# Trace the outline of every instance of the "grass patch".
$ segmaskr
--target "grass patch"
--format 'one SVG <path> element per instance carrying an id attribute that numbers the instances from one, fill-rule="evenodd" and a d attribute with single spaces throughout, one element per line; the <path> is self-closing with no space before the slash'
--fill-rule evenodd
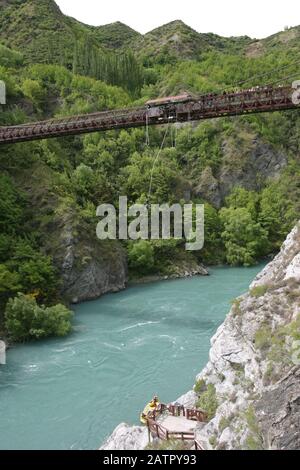
<path id="1" fill-rule="evenodd" d="M 242 313 L 241 306 L 240 308 L 241 303 L 241 299 L 234 299 L 232 302 L 232 312 L 235 317 L 238 316 L 240 316 Z"/>
<path id="2" fill-rule="evenodd" d="M 269 349 L 272 343 L 272 331 L 270 327 L 266 326 L 263 326 L 255 332 L 255 344 L 256 348 L 262 351 Z"/>
<path id="3" fill-rule="evenodd" d="M 194 387 L 194 390 L 197 395 L 199 395 L 205 391 L 207 387 L 204 379 L 201 379 L 197 381 Z"/>
<path id="4" fill-rule="evenodd" d="M 220 433 L 222 433 L 225 429 L 229 427 L 231 422 L 232 417 L 227 417 L 223 416 L 220 420 L 218 428 Z"/>
<path id="5" fill-rule="evenodd" d="M 259 426 L 257 422 L 257 420 L 253 406 L 249 406 L 249 408 L 245 411 L 245 415 L 244 415 L 246 420 L 249 432 L 245 443 L 246 445 L 247 450 L 263 450 L 263 440 Z"/>
<path id="6" fill-rule="evenodd" d="M 269 288 L 269 286 L 267 285 L 261 285 L 263 286 L 258 286 L 251 289 L 250 292 L 251 297 L 253 297 L 257 298 L 261 297 L 265 295 Z"/>
<path id="7" fill-rule="evenodd" d="M 176 451 L 183 450 L 189 450 L 190 448 L 190 444 L 186 442 L 178 441 L 180 440 L 156 440 L 151 443 L 150 443 L 146 446 L 145 450 L 172 450 Z"/>
<path id="8" fill-rule="evenodd" d="M 209 440 L 210 445 L 214 448 L 217 446 L 217 437 L 214 435 L 210 437 Z"/>

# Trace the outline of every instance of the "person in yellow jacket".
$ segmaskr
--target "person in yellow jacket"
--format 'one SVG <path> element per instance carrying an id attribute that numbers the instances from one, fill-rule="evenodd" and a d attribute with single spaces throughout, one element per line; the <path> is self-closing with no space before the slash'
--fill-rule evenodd
<path id="1" fill-rule="evenodd" d="M 147 424 L 147 419 L 146 419 L 149 413 L 153 412 L 154 410 L 158 409 L 158 408 L 160 404 L 159 400 L 157 396 L 154 396 L 152 400 L 146 405 L 143 411 L 140 416 L 140 420 L 142 424 Z"/>

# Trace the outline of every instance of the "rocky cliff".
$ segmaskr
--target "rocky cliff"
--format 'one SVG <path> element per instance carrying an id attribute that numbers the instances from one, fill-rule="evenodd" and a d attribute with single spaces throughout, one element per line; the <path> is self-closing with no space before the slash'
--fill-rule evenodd
<path id="1" fill-rule="evenodd" d="M 197 439 L 208 449 L 298 449 L 300 445 L 300 291 L 300 222 L 286 239 L 279 254 L 256 278 L 251 285 L 248 292 L 234 301 L 230 312 L 211 341 L 210 359 L 207 365 L 197 378 L 195 389 L 179 399 L 179 402 L 190 406 L 205 405 L 213 417 L 206 426 L 197 431 Z M 120 425 L 104 445 L 102 449 L 119 448 L 143 448 L 145 440 L 145 430 Z"/>
<path id="2" fill-rule="evenodd" d="M 62 197 L 57 189 L 57 181 L 54 172 L 41 163 L 37 163 L 31 167 L 29 171 L 24 171 L 17 183 L 25 193 L 36 217 L 32 221 L 32 229 L 39 229 L 43 251 L 52 258 L 57 271 L 60 282 L 59 289 L 59 295 L 68 302 L 75 303 L 87 300 L 93 300 L 109 292 L 116 292 L 125 288 L 128 280 L 126 252 L 118 241 L 110 240 L 101 241 L 97 239 L 96 232 L 97 218 L 85 217 L 72 199 Z"/>
<path id="3" fill-rule="evenodd" d="M 211 167 L 206 167 L 200 175 L 197 181 L 195 177 L 196 184 L 194 188 L 194 192 L 198 197 L 202 197 L 214 206 L 218 208 L 222 207 L 225 199 L 235 187 L 240 187 L 254 191 L 261 191 L 266 181 L 278 178 L 288 163 L 288 158 L 282 151 L 276 149 L 270 145 L 265 143 L 253 133 L 240 130 L 237 134 L 234 139 L 224 140 L 221 147 L 222 151 L 222 164 L 214 176 Z"/>

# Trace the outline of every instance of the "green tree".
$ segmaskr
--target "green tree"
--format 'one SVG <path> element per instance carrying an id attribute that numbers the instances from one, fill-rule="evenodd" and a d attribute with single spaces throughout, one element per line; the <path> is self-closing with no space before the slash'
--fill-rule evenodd
<path id="1" fill-rule="evenodd" d="M 249 212 L 254 220 L 257 220 L 259 211 L 260 195 L 259 193 L 252 191 L 248 191 L 241 187 L 236 187 L 226 199 L 226 205 L 235 209 L 240 208 L 246 208 Z"/>
<path id="2" fill-rule="evenodd" d="M 23 82 L 22 89 L 24 95 L 32 101 L 36 107 L 36 108 L 40 109 L 44 103 L 44 101 L 46 97 L 46 91 L 38 80 L 27 79 Z"/>
<path id="3" fill-rule="evenodd" d="M 4 174 L 0 174 L 0 232 L 4 233 L 13 234 L 17 231 L 20 226 L 22 219 L 22 199 L 20 194 L 15 187 L 10 177 Z"/>
<path id="4" fill-rule="evenodd" d="M 39 306 L 34 298 L 19 293 L 18 296 L 8 301 L 5 311 L 5 325 L 9 334 L 14 341 L 24 341 L 32 339 L 38 339 L 50 336 L 66 336 L 71 330 L 71 322 L 72 312 L 63 305 L 58 305 L 50 307 Z"/>
<path id="5" fill-rule="evenodd" d="M 267 231 L 262 228 L 260 224 L 254 221 L 249 211 L 245 208 L 223 208 L 220 213 L 221 220 L 224 226 L 224 230 L 221 235 L 225 245 L 227 262 L 232 265 L 240 265 L 249 266 L 254 264 L 260 257 L 266 253 L 268 245 Z"/>
<path id="6" fill-rule="evenodd" d="M 135 275 L 138 274 L 146 274 L 152 271 L 154 264 L 154 251 L 153 247 L 150 242 L 145 240 L 141 240 L 135 243 L 131 243 L 128 248 L 128 256 L 129 266 L 132 271 Z"/>
<path id="7" fill-rule="evenodd" d="M 29 242 L 25 240 L 17 242 L 13 258 L 10 260 L 9 265 L 14 271 L 18 273 L 21 284 L 21 291 L 30 294 L 30 293 L 35 294 L 40 300 L 48 300 L 55 295 L 57 287 L 57 277 L 51 258 L 42 254 L 38 248 L 31 246 Z"/>
<path id="8" fill-rule="evenodd" d="M 275 181 L 271 182 L 262 192 L 261 196 L 259 220 L 262 226 L 268 231 L 270 240 L 274 250 L 278 250 L 282 242 L 288 233 L 299 219 L 300 207 L 300 168 L 298 163 L 291 163 L 281 177 Z"/>
<path id="9" fill-rule="evenodd" d="M 204 208 L 205 215 L 204 224 L 205 235 L 204 242 L 204 246 L 198 255 L 201 261 L 208 264 L 217 264 L 224 261 L 224 246 L 220 234 L 222 230 L 222 226 L 218 211 L 213 206 L 208 203 L 205 203 Z"/>
<path id="10" fill-rule="evenodd" d="M 6 265 L 2 264 L 0 264 L 0 301 L 6 300 L 8 296 L 13 294 L 17 292 L 21 289 L 21 282 L 19 274 L 15 272 L 10 271 Z"/>

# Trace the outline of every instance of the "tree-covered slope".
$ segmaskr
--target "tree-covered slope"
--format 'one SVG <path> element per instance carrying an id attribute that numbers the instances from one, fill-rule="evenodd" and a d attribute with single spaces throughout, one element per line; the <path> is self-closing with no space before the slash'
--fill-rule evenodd
<path id="1" fill-rule="evenodd" d="M 143 79 L 137 63 L 133 55 L 125 51 L 121 54 L 117 54 L 109 50 L 127 44 L 131 38 L 136 36 L 132 30 L 126 26 L 119 23 L 98 28 L 90 27 L 62 14 L 59 8 L 53 0 L 11 0 L 0 3 L 0 42 L 22 53 L 25 64 L 48 63 L 62 65 L 75 72 L 102 80 L 114 85 L 121 85 L 128 88 L 133 95 L 141 88 Z M 111 48 L 105 48 L 109 42 Z"/>
<path id="2" fill-rule="evenodd" d="M 180 20 L 176 20 L 153 30 L 138 39 L 132 46 L 138 56 L 146 64 L 164 64 L 173 63 L 179 60 L 189 59 L 200 60 L 204 52 L 215 50 L 238 53 L 242 50 L 244 46 L 251 43 L 251 39 L 247 37 L 235 38 L 226 38 L 213 34 L 203 34 L 199 33 Z"/>
<path id="3" fill-rule="evenodd" d="M 86 28 L 78 22 L 74 21 L 62 14 L 59 8 L 53 0 L 9 0 L 2 3 L 0 11 L 0 37 L 2 42 L 22 52 L 25 58 L 26 62 L 54 62 L 72 64 L 74 45 L 74 41 L 83 37 L 88 32 Z"/>
<path id="4" fill-rule="evenodd" d="M 205 245 L 202 251 L 191 254 L 184 251 L 184 242 L 175 240 L 100 243 L 96 237 L 96 207 L 103 202 L 118 204 L 119 195 L 127 195 L 130 203 L 147 201 L 151 170 L 167 128 L 150 128 L 150 146 L 147 141 L 145 129 L 125 130 L 0 147 L 0 310 L 3 314 L 7 300 L 19 292 L 33 296 L 39 304 L 95 298 L 105 292 L 123 288 L 127 279 L 127 267 L 131 277 L 154 275 L 166 276 L 198 271 L 200 263 L 209 264 L 224 263 L 247 266 L 276 252 L 299 216 L 300 204 L 300 111 L 293 111 L 228 118 L 168 127 L 162 150 L 154 168 L 150 203 L 193 201 L 205 203 Z M 201 35 L 181 22 L 174 22 L 142 37 L 119 23 L 98 28 L 86 26 L 63 15 L 52 0 L 0 1 L 0 38 L 0 79 L 7 83 L 7 105 L 0 107 L 0 125 L 21 123 L 43 118 L 132 106 L 145 103 L 147 99 L 187 90 L 196 94 L 236 87 L 238 82 L 246 81 L 245 87 L 276 81 L 298 72 L 300 52 L 295 28 L 262 41 L 263 48 L 260 54 L 249 52 L 252 43 L 249 38 L 222 38 L 213 34 Z M 122 54 L 104 48 L 123 48 Z M 51 38 L 57 41 L 51 53 Z"/>
<path id="5" fill-rule="evenodd" d="M 137 32 L 128 26 L 118 21 L 117 22 L 101 26 L 95 27 L 90 27 L 91 32 L 93 33 L 93 36 L 99 44 L 109 49 L 117 50 L 121 48 L 131 47 L 132 44 L 141 37 L 141 34 Z"/>

